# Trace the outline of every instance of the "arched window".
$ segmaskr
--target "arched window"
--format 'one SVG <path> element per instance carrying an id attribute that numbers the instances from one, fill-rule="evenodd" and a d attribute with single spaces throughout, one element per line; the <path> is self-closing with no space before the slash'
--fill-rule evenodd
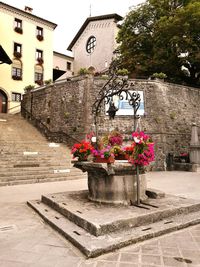
<path id="1" fill-rule="evenodd" d="M 37 64 L 36 66 L 35 64 L 35 83 L 39 84 L 37 85 L 42 85 L 43 83 L 43 67 L 42 66 Z"/>
<path id="2" fill-rule="evenodd" d="M 89 54 L 93 52 L 96 46 L 96 37 L 93 36 L 89 37 L 89 38 L 86 45 L 86 50 Z"/>
<path id="3" fill-rule="evenodd" d="M 12 78 L 15 80 L 22 80 L 22 64 L 20 60 L 18 59 L 13 59 L 12 68 Z"/>

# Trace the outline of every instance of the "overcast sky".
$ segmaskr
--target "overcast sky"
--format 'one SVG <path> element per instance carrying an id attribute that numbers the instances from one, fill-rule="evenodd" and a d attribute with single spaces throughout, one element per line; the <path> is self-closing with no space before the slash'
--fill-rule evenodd
<path id="1" fill-rule="evenodd" d="M 69 0 L 57 0 L 53 1 L 37 0 L 3 0 L 1 1 L 8 4 L 23 10 L 25 5 L 33 8 L 33 14 L 56 23 L 58 25 L 54 32 L 54 50 L 61 53 L 68 54 L 66 50 L 68 46 L 84 22 L 90 14 L 90 5 L 91 7 L 91 15 L 94 16 L 116 13 L 124 17 L 129 11 L 131 6 L 134 6 L 146 1 L 144 0 Z"/>

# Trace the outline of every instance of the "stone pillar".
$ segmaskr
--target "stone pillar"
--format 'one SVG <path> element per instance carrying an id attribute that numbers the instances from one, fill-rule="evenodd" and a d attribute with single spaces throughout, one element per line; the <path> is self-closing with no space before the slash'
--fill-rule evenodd
<path id="1" fill-rule="evenodd" d="M 192 125 L 191 135 L 190 150 L 190 161 L 191 163 L 200 164 L 200 144 L 198 136 L 198 128 L 196 124 L 194 122 Z"/>

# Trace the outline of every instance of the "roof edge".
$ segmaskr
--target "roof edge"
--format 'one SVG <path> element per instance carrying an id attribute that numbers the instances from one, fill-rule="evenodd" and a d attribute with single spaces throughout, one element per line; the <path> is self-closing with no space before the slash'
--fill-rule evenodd
<path id="1" fill-rule="evenodd" d="M 123 17 L 115 13 L 113 13 L 111 14 L 103 15 L 91 17 L 88 17 L 83 24 L 77 33 L 74 38 L 71 42 L 67 48 L 67 50 L 72 51 L 72 48 L 82 33 L 89 23 L 89 22 L 99 20 L 110 19 L 114 18 L 117 22 L 122 20 L 123 18 Z"/>
<path id="2" fill-rule="evenodd" d="M 3 6 L 10 9 L 15 11 L 20 12 L 25 15 L 28 16 L 32 17 L 47 23 L 51 25 L 54 30 L 57 26 L 58 25 L 52 22 L 37 16 L 27 12 L 23 10 L 7 4 L 3 2 L 0 1 L 0 7 L 1 5 Z"/>

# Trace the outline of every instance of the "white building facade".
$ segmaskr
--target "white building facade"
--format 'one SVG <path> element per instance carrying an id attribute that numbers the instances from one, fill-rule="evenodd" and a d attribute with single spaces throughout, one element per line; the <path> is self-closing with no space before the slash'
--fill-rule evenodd
<path id="1" fill-rule="evenodd" d="M 67 49 L 73 52 L 74 60 L 74 74 L 76 75 L 81 68 L 92 69 L 96 72 L 100 72 L 107 68 L 111 62 L 113 57 L 113 51 L 117 48 L 116 38 L 119 28 L 118 22 L 122 20 L 123 18 L 117 14 L 110 14 L 106 15 L 86 18 L 86 20 L 70 44 Z"/>

